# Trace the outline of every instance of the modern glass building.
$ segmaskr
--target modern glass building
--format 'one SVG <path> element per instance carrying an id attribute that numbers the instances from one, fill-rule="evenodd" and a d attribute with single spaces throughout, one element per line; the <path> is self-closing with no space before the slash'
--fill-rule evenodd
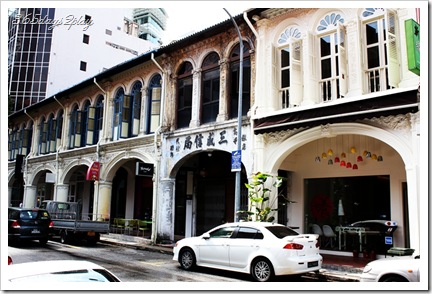
<path id="1" fill-rule="evenodd" d="M 55 8 L 18 8 L 9 11 L 8 42 L 8 74 L 9 96 L 15 98 L 15 103 L 14 110 L 17 111 L 44 99 L 46 95 L 48 70 L 49 71 L 50 55 L 53 31 L 52 26 L 49 22 L 44 20 L 54 20 Z"/>
<path id="2" fill-rule="evenodd" d="M 134 21 L 138 23 L 139 27 L 139 37 L 146 40 L 162 45 L 162 37 L 167 25 L 167 14 L 164 8 L 136 8 L 133 12 Z"/>

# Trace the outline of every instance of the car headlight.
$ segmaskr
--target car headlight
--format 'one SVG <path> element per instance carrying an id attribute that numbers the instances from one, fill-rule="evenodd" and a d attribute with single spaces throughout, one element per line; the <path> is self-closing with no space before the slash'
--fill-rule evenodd
<path id="1" fill-rule="evenodd" d="M 372 267 L 367 265 L 366 265 L 363 270 L 363 273 L 369 273 L 372 269 Z"/>

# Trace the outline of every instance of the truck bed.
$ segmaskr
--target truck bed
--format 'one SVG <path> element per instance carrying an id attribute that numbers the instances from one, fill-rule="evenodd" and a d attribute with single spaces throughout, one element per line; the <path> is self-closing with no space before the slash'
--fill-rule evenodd
<path id="1" fill-rule="evenodd" d="M 65 229 L 72 230 L 76 232 L 85 232 L 92 231 L 98 233 L 109 233 L 110 229 L 110 225 L 108 221 L 98 221 L 65 219 L 51 219 L 54 223 L 54 229 Z"/>

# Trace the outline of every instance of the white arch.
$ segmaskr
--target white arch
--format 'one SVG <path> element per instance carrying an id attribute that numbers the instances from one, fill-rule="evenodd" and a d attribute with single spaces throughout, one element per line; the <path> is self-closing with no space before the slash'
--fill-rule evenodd
<path id="1" fill-rule="evenodd" d="M 44 171 L 48 171 L 55 174 L 56 173 L 56 169 L 52 164 L 48 164 L 46 165 L 40 165 L 31 173 L 31 177 L 28 182 L 28 184 L 35 185 L 37 185 L 37 182 L 35 182 L 36 178 L 39 179 L 39 174 Z"/>
<path id="2" fill-rule="evenodd" d="M 137 151 L 126 151 L 120 153 L 112 159 L 110 161 L 102 170 L 100 176 L 101 179 L 105 179 L 107 181 L 112 181 L 113 177 L 114 177 L 118 167 L 122 165 L 124 161 L 127 161 L 131 159 L 138 159 L 142 161 L 147 163 L 151 163 L 156 166 L 156 160 L 155 160 L 149 156 L 147 156 L 144 154 Z"/>
<path id="3" fill-rule="evenodd" d="M 386 130 L 376 127 L 364 124 L 356 123 L 341 123 L 339 124 L 333 124 L 328 126 L 329 129 L 328 136 L 334 136 L 347 134 L 362 135 L 372 137 L 381 141 L 393 148 L 401 157 L 406 166 L 411 166 L 413 158 L 412 149 L 410 145 L 405 140 L 394 134 Z M 271 148 L 265 157 L 263 162 L 268 162 L 269 172 L 276 174 L 281 163 L 288 155 L 301 146 L 324 136 L 322 130 L 322 126 L 318 126 L 294 135 L 288 139 L 283 141 L 281 144 L 274 148 Z"/>
<path id="4" fill-rule="evenodd" d="M 64 183 L 65 180 L 68 175 L 69 175 L 70 171 L 78 166 L 84 165 L 88 167 L 92 164 L 92 162 L 91 160 L 86 158 L 81 158 L 83 159 L 78 159 L 74 160 L 67 165 L 62 173 L 59 178 L 58 183 Z"/>

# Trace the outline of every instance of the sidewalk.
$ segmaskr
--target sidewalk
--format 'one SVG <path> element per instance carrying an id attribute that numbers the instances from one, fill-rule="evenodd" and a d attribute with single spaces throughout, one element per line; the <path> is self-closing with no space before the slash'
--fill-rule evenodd
<path id="1" fill-rule="evenodd" d="M 320 253 L 323 257 L 323 264 L 319 274 L 318 275 L 329 281 L 339 281 L 358 282 L 363 269 L 366 264 L 372 260 L 360 257 L 356 258 L 350 256 L 342 256 L 330 254 L 332 251 L 324 251 Z M 172 254 L 174 244 L 159 244 L 153 245 L 149 239 L 122 234 L 115 234 L 111 233 L 108 235 L 101 235 L 100 242 L 142 250 L 146 250 L 168 254 Z M 314 272 L 309 275 L 316 275 Z"/>

